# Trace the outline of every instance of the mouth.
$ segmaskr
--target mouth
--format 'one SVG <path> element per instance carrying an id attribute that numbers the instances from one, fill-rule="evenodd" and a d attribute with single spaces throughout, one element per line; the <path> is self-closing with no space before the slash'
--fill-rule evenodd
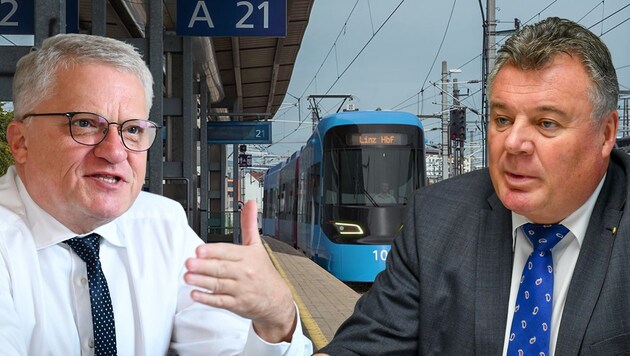
<path id="1" fill-rule="evenodd" d="M 524 175 L 508 172 L 505 173 L 511 178 L 516 179 L 521 179 L 529 177 Z"/>
<path id="2" fill-rule="evenodd" d="M 94 174 L 89 176 L 93 178 L 99 180 L 108 184 L 115 184 L 123 180 L 124 179 L 120 176 L 107 174 Z"/>
<path id="3" fill-rule="evenodd" d="M 529 183 L 536 179 L 534 176 L 527 175 L 521 174 L 517 172 L 505 172 L 506 179 L 510 185 L 520 185 Z"/>

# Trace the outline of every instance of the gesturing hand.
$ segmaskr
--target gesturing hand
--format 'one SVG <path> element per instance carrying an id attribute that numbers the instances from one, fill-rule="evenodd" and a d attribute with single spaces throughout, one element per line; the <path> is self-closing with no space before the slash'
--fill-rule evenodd
<path id="1" fill-rule="evenodd" d="M 255 331 L 261 338 L 269 342 L 289 341 L 295 328 L 297 317 L 290 290 L 272 264 L 258 232 L 257 221 L 257 208 L 254 201 L 248 201 L 243 209 L 241 225 L 243 236 L 243 245 L 224 243 L 203 244 L 196 249 L 196 257 L 186 260 L 187 272 L 184 277 L 187 283 L 205 290 L 195 290 L 190 294 L 193 300 L 215 307 L 224 308 L 253 321 Z"/>

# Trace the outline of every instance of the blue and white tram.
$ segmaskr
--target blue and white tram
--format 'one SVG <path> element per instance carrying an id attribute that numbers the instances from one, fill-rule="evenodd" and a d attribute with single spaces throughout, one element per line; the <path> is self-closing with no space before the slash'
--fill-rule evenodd
<path id="1" fill-rule="evenodd" d="M 393 239 L 402 227 L 405 207 L 414 191 L 426 183 L 423 126 L 416 116 L 409 113 L 380 111 L 339 112 L 322 119 L 302 150 L 300 164 L 300 182 L 303 194 L 298 194 L 298 246 L 312 259 L 342 281 L 371 282 L 385 267 L 385 261 Z"/>
<path id="2" fill-rule="evenodd" d="M 385 268 L 385 262 L 393 239 L 402 227 L 405 207 L 414 191 L 426 182 L 423 128 L 418 118 L 411 113 L 380 111 L 357 111 L 332 114 L 322 119 L 301 151 L 268 172 L 270 177 L 279 169 L 281 177 L 297 177 L 296 181 L 279 185 L 277 206 L 269 205 L 265 199 L 265 217 L 284 206 L 285 214 L 279 217 L 279 224 L 289 227 L 296 223 L 297 230 L 277 229 L 275 234 L 267 233 L 289 243 L 296 237 L 297 246 L 309 257 L 342 281 L 355 282 L 372 282 L 377 274 Z M 271 186 L 278 183 L 265 178 L 265 193 L 272 192 Z"/>
<path id="3" fill-rule="evenodd" d="M 278 213 L 279 181 L 279 173 L 284 163 L 281 163 L 267 170 L 263 180 L 264 187 L 263 190 L 263 202 L 262 231 L 262 235 L 272 236 L 276 236 L 276 232 L 278 231 Z"/>
<path id="4" fill-rule="evenodd" d="M 290 156 L 281 168 L 279 175 L 279 191 L 278 214 L 278 228 L 276 237 L 282 241 L 296 248 L 297 248 L 297 214 L 298 194 L 299 156 L 300 152 L 298 151 Z"/>

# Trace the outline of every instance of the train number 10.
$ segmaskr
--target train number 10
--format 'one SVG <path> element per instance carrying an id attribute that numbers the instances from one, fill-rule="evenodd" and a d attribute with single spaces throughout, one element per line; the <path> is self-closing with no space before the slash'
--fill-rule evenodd
<path id="1" fill-rule="evenodd" d="M 388 250 L 384 250 L 384 249 L 382 250 L 373 250 L 372 252 L 374 256 L 375 261 L 386 261 L 388 253 Z"/>

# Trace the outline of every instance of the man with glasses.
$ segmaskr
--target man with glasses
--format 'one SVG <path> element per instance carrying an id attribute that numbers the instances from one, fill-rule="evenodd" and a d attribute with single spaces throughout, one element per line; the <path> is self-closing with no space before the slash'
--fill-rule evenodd
<path id="1" fill-rule="evenodd" d="M 113 39 L 83 35 L 58 35 L 44 41 L 42 48 L 32 51 L 18 62 L 14 78 L 14 121 L 7 127 L 7 139 L 16 162 L 0 180 L 0 347 L 4 355 L 163 355 L 171 350 L 179 354 L 219 354 L 292 355 L 311 354 L 312 346 L 302 333 L 300 322 L 290 291 L 271 263 L 257 233 L 255 205 L 247 204 L 243 213 L 244 245 L 204 244 L 189 227 L 182 207 L 172 200 L 141 191 L 146 171 L 147 152 L 159 134 L 160 124 L 147 120 L 152 100 L 152 77 L 141 56 L 129 45 Z"/>

